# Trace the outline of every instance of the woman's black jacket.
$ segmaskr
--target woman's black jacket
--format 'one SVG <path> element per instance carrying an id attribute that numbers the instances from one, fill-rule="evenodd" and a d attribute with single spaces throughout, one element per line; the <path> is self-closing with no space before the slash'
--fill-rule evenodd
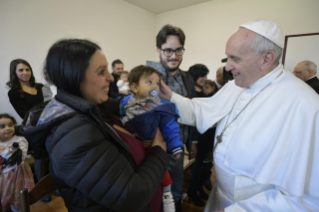
<path id="1" fill-rule="evenodd" d="M 120 138 L 110 126 L 106 124 L 100 109 L 97 105 L 90 103 L 81 98 L 69 94 L 59 90 L 56 98 L 45 104 L 40 105 L 32 109 L 23 122 L 21 134 L 26 137 L 34 149 L 39 150 L 45 146 L 50 158 L 50 171 L 53 179 L 58 186 L 62 196 L 69 211 L 92 211 L 96 212 L 103 211 L 123 211 L 127 212 L 140 211 L 150 211 L 149 202 L 159 187 L 168 165 L 168 158 L 165 152 L 159 147 L 152 147 L 150 153 L 138 168 L 127 146 Z M 108 102 L 104 104 L 107 106 Z"/>

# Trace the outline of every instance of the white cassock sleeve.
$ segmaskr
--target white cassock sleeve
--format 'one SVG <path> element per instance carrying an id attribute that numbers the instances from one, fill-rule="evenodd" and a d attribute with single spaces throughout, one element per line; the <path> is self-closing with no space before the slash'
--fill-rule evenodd
<path id="1" fill-rule="evenodd" d="M 301 196 L 303 197 L 288 196 L 284 194 L 279 190 L 275 189 L 271 189 L 260 193 L 248 199 L 241 201 L 235 203 L 226 208 L 225 207 L 225 212 L 231 212 L 266 211 L 294 211 L 298 212 L 309 211 L 319 211 L 319 201 L 317 198 L 307 195 Z"/>
<path id="2" fill-rule="evenodd" d="M 172 93 L 171 102 L 175 103 L 178 109 L 180 117 L 179 121 L 180 123 L 192 126 L 196 126 L 199 132 L 202 133 L 211 127 L 229 113 L 237 98 L 243 89 L 235 85 L 233 81 L 228 83 L 213 96 L 209 98 L 197 98 L 189 99 L 181 96 L 175 93 Z"/>

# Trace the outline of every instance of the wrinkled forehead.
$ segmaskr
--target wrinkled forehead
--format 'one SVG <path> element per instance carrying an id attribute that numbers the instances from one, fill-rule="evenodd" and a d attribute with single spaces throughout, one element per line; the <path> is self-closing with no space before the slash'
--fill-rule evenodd
<path id="1" fill-rule="evenodd" d="M 253 37 L 257 34 L 256 33 L 247 29 L 243 28 L 239 28 L 229 39 L 227 42 L 226 47 L 226 53 L 227 55 L 227 51 L 233 51 L 235 50 L 240 52 L 249 50 L 249 45 L 252 41 Z"/>
<path id="2" fill-rule="evenodd" d="M 294 70 L 302 70 L 306 69 L 305 64 L 304 62 L 300 62 L 302 63 L 298 63 L 295 67 Z"/>

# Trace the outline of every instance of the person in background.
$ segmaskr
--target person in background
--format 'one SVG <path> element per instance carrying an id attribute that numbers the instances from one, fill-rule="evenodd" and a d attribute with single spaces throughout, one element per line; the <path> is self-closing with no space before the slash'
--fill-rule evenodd
<path id="1" fill-rule="evenodd" d="M 34 186 L 34 181 L 32 172 L 29 164 L 24 162 L 24 160 L 27 156 L 28 144 L 27 140 L 23 137 L 14 135 L 15 131 L 16 120 L 12 116 L 8 114 L 0 114 L 0 194 L 2 207 L 2 211 L 10 210 L 15 212 L 21 210 L 20 190 L 24 188 L 31 190 Z"/>
<path id="2" fill-rule="evenodd" d="M 117 84 L 119 91 L 120 94 L 128 95 L 129 93 L 130 88 L 129 87 L 129 80 L 128 82 L 129 73 L 128 71 L 124 71 L 120 74 L 120 78 L 117 82 Z"/>
<path id="3" fill-rule="evenodd" d="M 319 80 L 316 75 L 317 73 L 317 66 L 314 62 L 306 60 L 299 63 L 297 65 L 294 69 L 294 75 L 304 81 L 317 92 L 318 95 L 319 93 Z"/>
<path id="4" fill-rule="evenodd" d="M 6 84 L 10 89 L 8 93 L 9 99 L 12 105 L 19 116 L 23 119 L 29 109 L 30 109 L 34 106 L 43 102 L 44 98 L 43 97 L 42 89 L 43 85 L 35 82 L 35 78 L 33 74 L 32 68 L 28 62 L 22 59 L 14 59 L 10 64 L 10 80 Z"/>
<path id="5" fill-rule="evenodd" d="M 194 97 L 206 97 L 206 96 L 203 91 L 203 87 L 207 79 L 207 76 L 209 72 L 209 70 L 205 65 L 201 64 L 195 64 L 189 68 L 188 73 L 193 77 L 194 83 L 195 84 L 194 87 L 196 92 L 196 96 Z"/>
<path id="6" fill-rule="evenodd" d="M 207 96 L 212 96 L 215 92 L 216 94 L 216 86 L 214 82 L 215 81 L 210 80 L 206 80 L 203 87 L 203 93 Z"/>
<path id="7" fill-rule="evenodd" d="M 216 72 L 216 78 L 214 82 L 216 86 L 215 85 L 216 90 L 215 90 L 216 92 L 224 86 L 228 81 L 229 80 L 225 80 L 223 76 L 223 71 L 224 67 L 223 66 L 219 68 L 218 68 Z"/>
<path id="8" fill-rule="evenodd" d="M 119 91 L 117 84 L 118 81 L 120 77 L 120 75 L 124 70 L 124 64 L 121 60 L 117 59 L 112 62 L 112 75 L 114 79 L 114 81 L 110 83 L 109 96 L 112 98 L 118 98 L 124 96 L 120 94 Z"/>
<path id="9" fill-rule="evenodd" d="M 208 154 L 209 150 L 207 141 L 203 139 L 205 136 L 204 134 L 211 135 L 212 129 L 207 130 L 206 133 L 200 134 L 195 127 L 192 127 L 192 146 L 191 158 L 195 157 L 195 161 L 192 168 L 191 181 L 190 179 L 189 187 L 187 192 L 189 201 L 194 203 L 197 207 L 202 207 L 206 204 L 202 199 L 207 200 L 208 196 L 205 192 L 203 188 L 203 184 L 207 181 L 209 182 L 209 177 L 211 173 L 210 171 L 211 165 L 206 166 L 203 161 Z M 207 80 L 207 76 L 209 72 L 209 69 L 205 65 L 201 64 L 195 64 L 189 68 L 188 72 L 193 78 L 195 85 L 196 97 L 207 97 L 204 87 Z M 214 127 L 213 134 L 215 131 Z"/>
<path id="10" fill-rule="evenodd" d="M 79 39 L 65 39 L 57 42 L 50 48 L 46 58 L 46 70 L 51 82 L 57 87 L 57 95 L 51 101 L 43 103 L 32 109 L 22 124 L 20 133 L 27 137 L 28 141 L 39 149 L 44 149 L 48 152 L 50 159 L 50 173 L 60 192 L 68 211 L 92 211 L 96 212 L 115 211 L 145 211 L 160 212 L 162 196 L 160 184 L 167 169 L 168 159 L 166 152 L 166 144 L 159 130 L 154 136 L 149 155 L 145 156 L 145 148 L 142 142 L 133 137 L 128 131 L 116 124 L 119 119 L 119 101 L 109 98 L 108 93 L 110 84 L 114 79 L 109 71 L 107 59 L 99 46 L 91 41 Z"/>
<path id="11" fill-rule="evenodd" d="M 185 39 L 186 38 L 183 30 L 178 27 L 167 24 L 161 28 L 156 37 L 156 42 L 157 52 L 159 56 L 160 62 L 156 62 L 148 61 L 146 65 L 154 68 L 162 74 L 162 78 L 165 82 L 173 91 L 185 97 L 190 98 L 195 97 L 194 83 L 193 79 L 188 72 L 180 70 L 180 66 L 183 58 Z M 170 173 L 173 182 L 172 187 L 172 191 L 175 203 L 176 211 L 179 212 L 181 211 L 181 201 L 183 193 L 182 186 L 183 188 L 183 168 L 184 156 L 183 155 L 177 161 L 174 156 L 170 156 L 170 161 L 168 169 Z M 184 125 L 179 125 L 181 139 L 189 148 L 191 136 L 191 127 Z"/>

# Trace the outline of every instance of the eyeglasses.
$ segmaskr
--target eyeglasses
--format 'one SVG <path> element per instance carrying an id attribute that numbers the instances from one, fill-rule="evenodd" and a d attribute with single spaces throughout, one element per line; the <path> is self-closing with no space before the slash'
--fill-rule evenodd
<path id="1" fill-rule="evenodd" d="M 178 48 L 174 50 L 169 48 L 165 49 L 161 49 L 159 50 L 163 51 L 164 55 L 167 57 L 169 57 L 173 55 L 174 52 L 176 56 L 182 56 L 185 50 L 182 46 L 181 48 Z"/>
<path id="2" fill-rule="evenodd" d="M 298 75 L 302 73 L 302 71 L 295 71 L 292 73 L 297 74 L 298 74 Z"/>

